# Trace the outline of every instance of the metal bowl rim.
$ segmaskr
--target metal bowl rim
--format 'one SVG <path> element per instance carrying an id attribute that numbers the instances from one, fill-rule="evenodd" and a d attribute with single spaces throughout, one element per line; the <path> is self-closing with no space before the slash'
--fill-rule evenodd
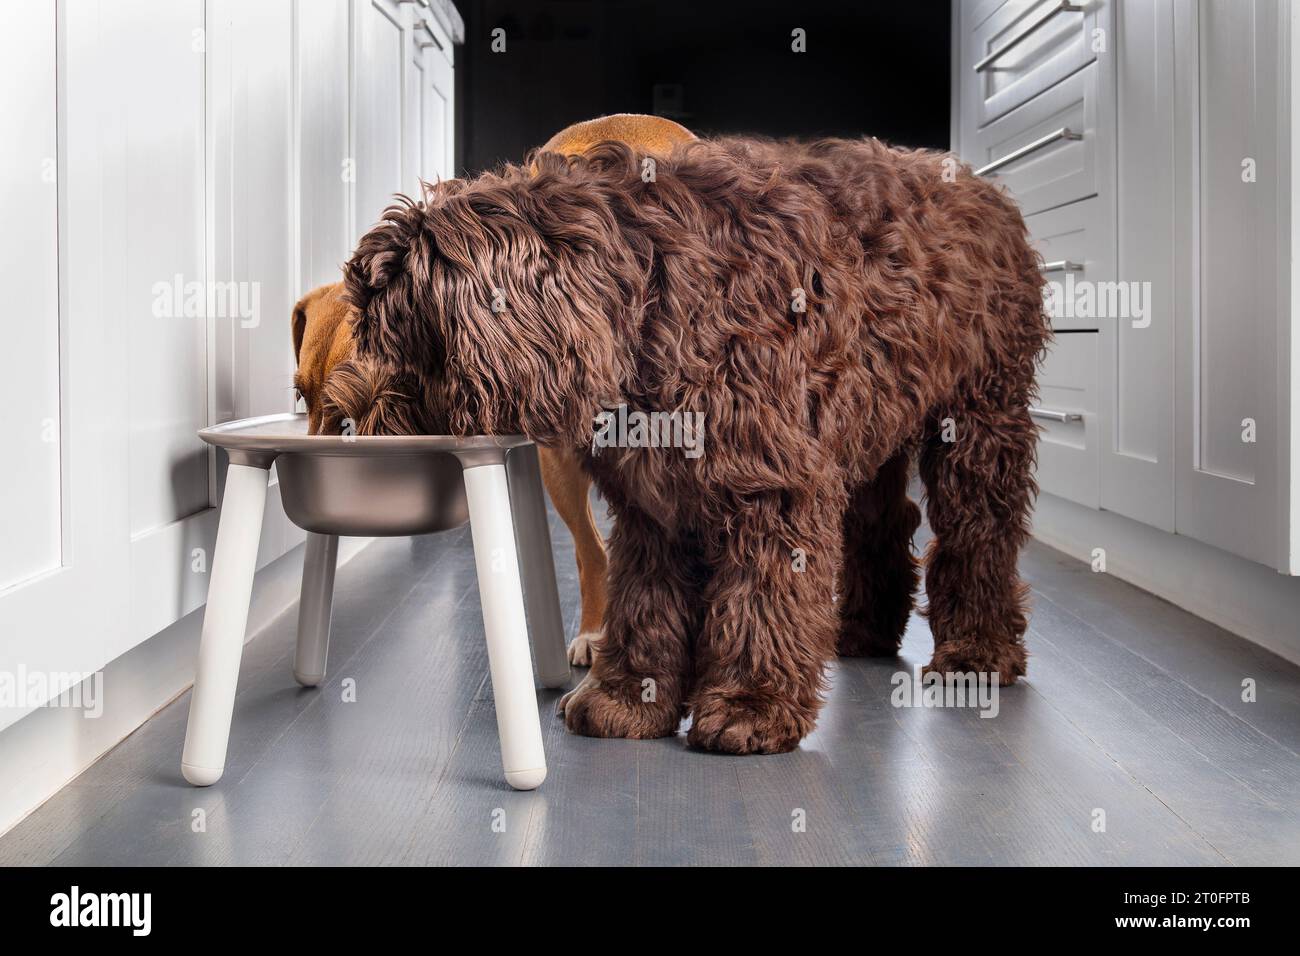
<path id="1" fill-rule="evenodd" d="M 198 435 L 204 442 L 232 451 L 262 455 L 299 454 L 310 456 L 405 456 L 441 453 L 461 454 L 505 451 L 530 444 L 532 440 L 520 435 L 488 436 L 421 435 L 417 436 L 368 436 L 306 435 L 307 415 L 303 413 L 282 413 L 231 421 L 199 430 Z M 291 426 L 280 432 L 273 428 L 279 425 Z"/>

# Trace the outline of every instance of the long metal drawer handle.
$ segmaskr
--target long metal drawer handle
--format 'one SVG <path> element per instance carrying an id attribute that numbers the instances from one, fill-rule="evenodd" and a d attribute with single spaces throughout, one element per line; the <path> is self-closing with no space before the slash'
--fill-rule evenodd
<path id="1" fill-rule="evenodd" d="M 1065 12 L 1083 12 L 1083 6 L 1064 0 L 1033 23 L 1022 32 L 1002 46 L 991 52 L 974 65 L 974 72 L 979 73 L 985 70 L 1006 53 L 1026 39 L 1058 14 Z"/>
<path id="2" fill-rule="evenodd" d="M 1069 260 L 1057 260 L 1043 263 L 1041 270 L 1044 274 L 1058 272 L 1076 272 L 1083 271 L 1084 267 L 1082 264 Z"/>
<path id="3" fill-rule="evenodd" d="M 975 174 L 979 176 L 986 175 L 1045 147 L 1055 142 L 1063 140 L 1076 141 L 1083 139 L 1083 134 L 1075 132 L 1067 127 L 1063 127 L 1017 149 L 994 161 L 976 170 Z"/>
<path id="4" fill-rule="evenodd" d="M 1079 421 L 1083 421 L 1083 415 L 1079 413 L 1059 411 L 1030 406 L 1029 411 L 1030 417 L 1065 423 Z"/>

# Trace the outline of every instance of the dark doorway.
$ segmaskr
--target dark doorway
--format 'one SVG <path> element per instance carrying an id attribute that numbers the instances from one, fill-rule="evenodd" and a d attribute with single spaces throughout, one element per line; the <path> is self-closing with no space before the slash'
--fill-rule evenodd
<path id="1" fill-rule="evenodd" d="M 458 169 L 472 174 L 521 156 L 572 122 L 620 111 L 670 115 L 699 134 L 746 133 L 803 137 L 872 135 L 899 145 L 947 148 L 949 141 L 950 10 L 946 0 L 834 2 L 824 0 L 717 2 L 670 0 L 463 0 L 458 4 L 466 23 L 466 43 L 458 50 Z M 792 51 L 795 29 L 805 30 L 806 52 Z M 492 33 L 504 29 L 505 52 L 492 52 Z"/>

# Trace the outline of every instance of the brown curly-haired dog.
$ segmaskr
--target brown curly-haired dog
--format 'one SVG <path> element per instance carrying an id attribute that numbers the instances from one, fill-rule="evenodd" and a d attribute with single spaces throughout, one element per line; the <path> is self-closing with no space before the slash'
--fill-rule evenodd
<path id="1" fill-rule="evenodd" d="M 1024 673 L 1025 593 L 1017 574 L 1018 553 L 1027 536 L 1036 430 L 1028 412 L 1038 358 L 1047 338 L 1038 261 L 1016 207 L 1000 190 L 941 153 L 893 149 L 873 140 L 799 144 L 723 138 L 678 146 L 647 173 L 641 156 L 618 143 L 601 144 L 579 159 L 540 152 L 527 165 L 433 188 L 421 204 L 397 204 L 363 240 L 346 269 L 346 291 L 357 310 L 357 355 L 326 384 L 334 414 L 353 418 L 363 431 L 520 433 L 577 449 L 591 444 L 594 413 L 623 403 L 635 410 L 704 413 L 705 453 L 694 459 L 673 448 L 607 448 L 585 461 L 614 515 L 604 648 L 588 678 L 561 703 L 569 729 L 594 736 L 671 736 L 689 711 L 691 744 L 735 754 L 791 750 L 815 725 L 827 662 L 836 654 L 892 654 L 898 649 L 918 577 L 909 543 L 920 514 L 905 492 L 909 454 L 918 447 L 934 541 L 928 555 L 929 620 L 936 644 L 931 669 L 996 673 L 1005 685 Z"/>

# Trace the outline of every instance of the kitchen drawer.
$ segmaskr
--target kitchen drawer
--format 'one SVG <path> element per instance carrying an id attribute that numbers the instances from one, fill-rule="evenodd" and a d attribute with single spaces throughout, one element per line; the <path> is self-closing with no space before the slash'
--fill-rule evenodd
<path id="1" fill-rule="evenodd" d="M 1099 334 L 1090 332 L 1067 332 L 1056 335 L 1038 375 L 1039 397 L 1031 411 L 1041 430 L 1038 451 L 1037 479 L 1042 490 L 1093 508 L 1099 508 L 1100 462 L 1098 435 L 1098 364 Z"/>
<path id="2" fill-rule="evenodd" d="M 967 36 L 963 69 L 971 71 L 961 82 L 974 82 L 975 125 L 982 127 L 1038 95 L 1097 58 L 1092 46 L 1102 3 L 1097 0 L 1009 0 L 984 20 L 973 25 Z"/>
<path id="3" fill-rule="evenodd" d="M 1097 99 L 1098 64 L 1094 63 L 978 132 L 972 158 L 977 172 L 1004 184 L 1027 215 L 1092 196 L 1099 192 Z"/>
<path id="4" fill-rule="evenodd" d="M 1055 330 L 1097 330 L 1102 322 L 1114 322 L 1113 317 L 1084 316 L 1074 315 L 1075 309 L 1066 307 L 1070 291 L 1083 282 L 1108 282 L 1114 273 L 1112 232 L 1102 199 L 1095 197 L 1025 217 L 1032 244 L 1043 257 L 1044 282 L 1059 283 L 1061 306 L 1053 310 L 1052 325 Z"/>

